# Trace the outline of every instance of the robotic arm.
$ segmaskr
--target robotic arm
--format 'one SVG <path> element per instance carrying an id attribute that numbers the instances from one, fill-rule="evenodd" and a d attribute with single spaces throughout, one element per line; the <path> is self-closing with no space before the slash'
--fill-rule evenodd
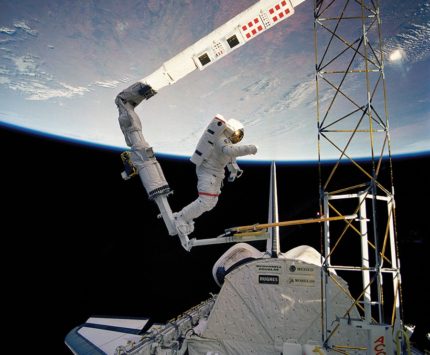
<path id="1" fill-rule="evenodd" d="M 251 40 L 265 31 L 294 14 L 294 8 L 305 0 L 261 0 L 256 3 L 233 18 L 162 65 L 160 68 L 150 75 L 140 80 L 139 82 L 147 85 L 157 92 L 163 87 L 173 84 L 193 71 L 197 69 L 202 70 Z"/>
<path id="2" fill-rule="evenodd" d="M 123 91 L 118 95 L 123 101 L 131 103 L 135 107 L 143 100 L 147 100 L 164 87 L 173 84 L 196 69 L 203 70 L 207 67 L 251 40 L 270 28 L 294 14 L 294 8 L 306 0 L 259 0 L 259 1 L 175 56 L 166 62 L 154 72 Z"/>
<path id="3" fill-rule="evenodd" d="M 305 0 L 260 0 L 253 5 L 236 16 L 165 63 L 153 73 L 135 83 L 118 94 L 115 101 L 119 111 L 119 122 L 127 144 L 132 150 L 122 155 L 126 171 L 121 174 L 125 180 L 134 175 L 139 175 L 150 199 L 156 202 L 170 235 L 178 234 L 174 224 L 173 214 L 166 198 L 171 192 L 160 166 L 154 155 L 152 148 L 144 138 L 140 119 L 133 109 L 144 100 L 148 100 L 164 87 L 173 84 L 196 69 L 203 70 L 207 67 L 275 25 L 292 15 L 295 7 Z M 179 235 L 182 243 L 186 249 L 190 248 L 187 236 Z M 241 155 L 253 154 L 251 149 L 244 147 Z M 232 163 L 231 168 L 235 171 L 234 177 L 238 175 L 241 170 Z M 237 154 L 232 150 L 227 153 Z"/>

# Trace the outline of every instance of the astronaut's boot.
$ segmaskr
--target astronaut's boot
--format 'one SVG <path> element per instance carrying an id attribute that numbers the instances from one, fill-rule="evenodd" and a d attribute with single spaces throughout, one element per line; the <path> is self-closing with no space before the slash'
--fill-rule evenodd
<path id="1" fill-rule="evenodd" d="M 189 235 L 190 234 L 194 231 L 194 222 L 192 221 L 188 221 L 183 218 L 183 214 L 180 212 L 176 213 L 172 213 L 175 220 L 175 226 L 179 234 L 185 235 Z"/>

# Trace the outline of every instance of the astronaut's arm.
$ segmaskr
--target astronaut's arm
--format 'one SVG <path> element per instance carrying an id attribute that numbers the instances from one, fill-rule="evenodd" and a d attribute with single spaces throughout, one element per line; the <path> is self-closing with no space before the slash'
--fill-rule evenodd
<path id="1" fill-rule="evenodd" d="M 231 157 L 232 161 L 227 164 L 227 168 L 229 172 L 228 182 L 233 182 L 237 178 L 238 178 L 243 174 L 243 170 L 240 169 L 234 157 L 255 154 L 256 154 L 258 148 L 254 145 L 244 145 L 240 146 L 230 145 L 225 145 L 222 149 L 223 153 Z"/>
<path id="2" fill-rule="evenodd" d="M 233 158 L 235 157 L 249 155 L 253 155 L 257 153 L 257 146 L 253 145 L 239 145 L 241 146 L 235 145 L 226 145 L 222 147 L 222 152 L 228 156 Z"/>

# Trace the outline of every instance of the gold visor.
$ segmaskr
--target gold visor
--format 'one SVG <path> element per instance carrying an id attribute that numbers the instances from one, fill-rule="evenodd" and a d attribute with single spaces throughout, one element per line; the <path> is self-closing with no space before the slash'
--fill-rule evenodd
<path id="1" fill-rule="evenodd" d="M 241 128 L 240 130 L 236 130 L 231 136 L 230 139 L 233 144 L 235 144 L 241 141 L 244 135 L 244 132 Z"/>

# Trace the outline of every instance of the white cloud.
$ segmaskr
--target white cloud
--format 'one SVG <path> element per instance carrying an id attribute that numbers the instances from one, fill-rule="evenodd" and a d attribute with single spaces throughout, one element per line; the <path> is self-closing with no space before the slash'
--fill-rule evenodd
<path id="1" fill-rule="evenodd" d="M 71 98 L 75 96 L 82 96 L 85 92 L 89 92 L 88 88 L 79 86 L 75 87 L 64 83 L 60 83 L 54 87 L 50 87 L 37 81 L 19 81 L 17 82 L 11 82 L 9 86 L 12 90 L 20 91 L 27 95 L 27 99 L 37 101 L 46 100 L 54 98 Z"/>
<path id="2" fill-rule="evenodd" d="M 250 94 L 257 95 L 263 95 L 269 92 L 270 92 L 274 91 L 278 86 L 279 88 L 279 80 L 275 78 L 269 78 L 265 79 L 262 79 L 255 82 L 250 85 L 244 89 L 242 90 Z"/>
<path id="3" fill-rule="evenodd" d="M 79 86 L 75 86 L 62 82 L 55 81 L 54 76 L 40 69 L 39 58 L 31 55 L 19 56 L 13 56 L 9 55 L 3 57 L 10 60 L 14 65 L 7 69 L 0 67 L 0 74 L 4 74 L 0 78 L 0 84 L 6 85 L 9 89 L 21 92 L 25 95 L 27 100 L 35 100 L 40 101 L 55 98 L 69 98 L 81 96 L 90 91 L 87 87 Z"/>
<path id="4" fill-rule="evenodd" d="M 0 84 L 6 84 L 10 83 L 10 79 L 6 77 L 0 76 Z"/>
<path id="5" fill-rule="evenodd" d="M 265 78 L 258 80 L 243 88 L 242 87 L 240 101 L 246 101 L 250 100 L 254 103 L 259 99 L 270 96 L 280 85 L 280 80 L 277 78 Z M 204 95 L 207 96 L 212 95 L 212 91 L 209 95 Z"/>
<path id="6" fill-rule="evenodd" d="M 120 21 L 116 23 L 115 28 L 117 32 L 117 33 L 122 34 L 129 26 L 127 22 L 122 22 Z"/>
<path id="7" fill-rule="evenodd" d="M 430 21 L 428 21 L 428 17 L 430 14 L 430 6 L 425 3 L 417 8 L 412 7 L 411 10 L 414 10 L 414 14 L 408 14 L 408 17 L 411 17 L 411 22 L 401 26 L 398 34 L 389 38 L 385 39 L 384 51 L 387 58 L 394 50 L 402 50 L 406 54 L 405 58 L 409 63 L 414 63 L 426 60 L 430 57 Z"/>
<path id="8" fill-rule="evenodd" d="M 7 53 L 12 53 L 12 50 L 6 47 L 0 47 L 0 51 L 1 50 Z"/>
<path id="9" fill-rule="evenodd" d="M 24 55 L 26 56 L 14 57 L 9 57 L 14 63 L 16 68 L 20 74 L 31 76 L 35 76 L 37 68 L 36 58 L 29 55 Z"/>
<path id="10" fill-rule="evenodd" d="M 114 88 L 121 84 L 121 82 L 116 80 L 108 80 L 104 81 L 97 81 L 93 84 L 100 87 L 109 88 Z"/>
<path id="11" fill-rule="evenodd" d="M 276 112 L 280 112 L 286 109 L 291 109 L 296 108 L 307 102 L 314 101 L 315 97 L 315 80 L 308 80 L 303 82 L 292 87 L 292 89 L 288 92 L 274 105 L 269 109 L 269 113 Z"/>
<path id="12" fill-rule="evenodd" d="M 6 27 L 0 27 L 0 33 L 4 33 L 8 35 L 13 35 L 16 31 L 15 29 Z"/>
<path id="13" fill-rule="evenodd" d="M 33 36 L 37 36 L 38 35 L 38 31 L 36 30 L 34 30 L 23 20 L 19 21 L 14 22 L 14 27 L 22 30 L 28 34 Z"/>

